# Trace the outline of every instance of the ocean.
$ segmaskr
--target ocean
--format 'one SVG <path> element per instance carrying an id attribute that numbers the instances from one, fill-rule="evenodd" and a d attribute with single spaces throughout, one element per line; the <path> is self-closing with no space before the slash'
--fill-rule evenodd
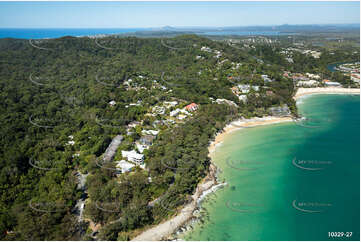
<path id="1" fill-rule="evenodd" d="M 77 29 L 67 28 L 51 28 L 25 29 L 19 28 L 15 29 L 9 28 L 0 28 L 0 38 L 8 38 L 31 39 L 57 38 L 67 36 L 79 37 L 86 36 L 91 36 L 107 34 L 107 35 L 114 34 L 118 34 L 131 33 L 144 30 L 145 29 L 137 28 L 122 29 L 114 28 L 103 28 L 95 29 L 97 28 L 89 29 L 81 28 Z"/>
<path id="2" fill-rule="evenodd" d="M 309 120 L 301 123 L 294 122 L 243 129 L 230 133 L 212 155 L 212 159 L 221 170 L 219 177 L 221 181 L 225 180 L 229 185 L 207 197 L 202 203 L 201 220 L 191 225 L 193 228 L 179 237 L 186 240 L 289 240 L 360 240 L 360 97 L 349 95 L 309 95 L 298 100 L 299 112 Z"/>
<path id="3" fill-rule="evenodd" d="M 58 38 L 66 36 L 80 37 L 87 36 L 103 35 L 118 34 L 133 33 L 139 31 L 148 31 L 151 33 L 152 29 L 146 28 L 89 28 L 91 29 L 81 28 L 76 29 L 70 28 L 39 28 L 35 29 L 25 28 L 0 28 L 0 38 L 8 38 L 31 39 Z M 203 32 L 194 32 L 195 34 L 204 35 L 228 35 L 251 36 L 266 36 L 289 35 L 293 35 L 296 33 L 282 33 L 275 31 L 255 31 L 251 32 L 243 31 L 211 31 L 209 32 L 205 31 Z"/>

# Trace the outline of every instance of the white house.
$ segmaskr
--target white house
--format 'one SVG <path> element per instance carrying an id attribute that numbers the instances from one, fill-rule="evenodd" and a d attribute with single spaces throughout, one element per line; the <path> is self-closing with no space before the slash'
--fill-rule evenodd
<path id="1" fill-rule="evenodd" d="M 177 109 L 170 112 L 170 116 L 173 117 L 178 115 L 181 110 L 178 108 Z"/>
<path id="2" fill-rule="evenodd" d="M 310 80 L 308 81 L 299 81 L 297 84 L 297 86 L 301 87 L 304 86 L 310 87 L 313 86 L 318 86 L 319 82 L 315 80 Z"/>
<path id="3" fill-rule="evenodd" d="M 75 141 L 71 140 L 69 141 L 68 141 L 67 145 L 74 145 L 75 143 Z"/>
<path id="4" fill-rule="evenodd" d="M 113 100 L 109 102 L 110 107 L 111 106 L 115 106 L 116 104 L 117 103 Z"/>
<path id="5" fill-rule="evenodd" d="M 187 119 L 187 115 L 181 114 L 179 116 L 178 114 L 178 119 L 181 120 L 185 119 L 186 117 Z"/>
<path id="6" fill-rule="evenodd" d="M 238 88 L 242 93 L 248 93 L 250 90 L 250 85 L 246 84 L 240 84 L 239 83 Z"/>
<path id="7" fill-rule="evenodd" d="M 152 109 L 153 113 L 154 113 L 162 115 L 165 113 L 165 108 L 160 106 L 154 106 Z"/>
<path id="8" fill-rule="evenodd" d="M 152 135 L 156 136 L 159 132 L 160 131 L 154 130 L 142 130 L 142 134 L 144 135 L 149 134 L 147 135 Z"/>
<path id="9" fill-rule="evenodd" d="M 135 168 L 135 165 L 124 160 L 120 160 L 122 161 L 116 161 L 117 165 L 116 163 L 116 167 L 119 171 L 120 169 L 122 173 L 129 172 L 131 171 L 134 166 Z"/>
<path id="10" fill-rule="evenodd" d="M 245 95 L 239 95 L 238 97 L 240 101 L 245 102 L 247 101 L 247 96 Z"/>
<path id="11" fill-rule="evenodd" d="M 136 146 L 140 153 L 144 153 L 142 152 L 146 149 L 149 149 L 149 146 L 148 145 L 144 145 L 139 143 L 136 143 Z"/>
<path id="12" fill-rule="evenodd" d="M 165 101 L 164 104 L 165 108 L 166 106 L 167 108 L 176 106 L 178 103 L 177 101 L 171 101 L 169 102 Z"/>
<path id="13" fill-rule="evenodd" d="M 306 73 L 306 75 L 310 78 L 316 79 L 320 79 L 321 77 L 320 76 L 316 74 Z"/>
<path id="14" fill-rule="evenodd" d="M 137 164 L 138 165 L 142 164 L 144 159 L 144 155 L 142 154 L 137 153 L 135 150 L 130 150 L 132 151 L 122 151 L 122 155 L 123 157 L 128 159 L 128 160 Z"/>

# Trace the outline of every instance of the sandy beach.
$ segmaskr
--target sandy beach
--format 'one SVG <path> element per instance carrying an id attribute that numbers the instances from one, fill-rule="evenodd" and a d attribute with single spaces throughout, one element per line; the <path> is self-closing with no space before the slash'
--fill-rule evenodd
<path id="1" fill-rule="evenodd" d="M 297 92 L 294 97 L 294 99 L 300 98 L 301 96 L 313 94 L 360 94 L 360 89 L 356 88 L 351 88 L 331 87 L 319 88 L 321 87 L 317 88 L 298 88 Z"/>
<path id="2" fill-rule="evenodd" d="M 226 126 L 223 130 L 223 132 L 217 134 L 214 141 L 211 143 L 208 149 L 210 154 L 214 151 L 217 145 L 223 142 L 224 138 L 230 133 L 232 132 L 243 128 L 252 127 L 263 125 L 266 125 L 280 123 L 293 121 L 292 117 L 280 117 L 268 116 L 266 117 L 259 118 L 245 119 L 240 119 L 232 122 Z"/>
<path id="3" fill-rule="evenodd" d="M 173 233 L 183 226 L 193 217 L 193 213 L 197 206 L 197 201 L 203 196 L 201 195 L 209 192 L 213 187 L 217 185 L 216 173 L 217 169 L 213 162 L 210 166 L 208 175 L 198 185 L 196 191 L 192 196 L 192 202 L 188 204 L 174 217 L 141 233 L 141 234 L 132 239 L 134 241 L 143 241 L 166 240 L 170 238 Z M 245 119 L 240 119 L 232 122 L 224 127 L 224 129 L 215 136 L 215 140 L 211 142 L 208 148 L 210 156 L 215 150 L 217 145 L 221 144 L 228 134 L 234 131 L 244 128 L 287 122 L 294 121 L 291 116 L 284 117 L 266 116 L 268 117 Z M 293 99 L 297 99 L 303 96 L 313 94 L 360 94 L 360 89 L 337 88 L 330 87 L 328 88 L 299 88 Z"/>

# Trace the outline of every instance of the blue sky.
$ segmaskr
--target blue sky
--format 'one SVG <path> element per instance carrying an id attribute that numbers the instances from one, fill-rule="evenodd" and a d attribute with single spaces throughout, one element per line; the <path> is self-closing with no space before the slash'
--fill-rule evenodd
<path id="1" fill-rule="evenodd" d="M 172 26 L 176 27 L 183 26 L 210 26 L 214 27 L 233 26 L 266 25 L 297 24 L 323 24 L 360 23 L 360 2 L 354 2 L 0 2 L 0 28 L 132 28 Z"/>

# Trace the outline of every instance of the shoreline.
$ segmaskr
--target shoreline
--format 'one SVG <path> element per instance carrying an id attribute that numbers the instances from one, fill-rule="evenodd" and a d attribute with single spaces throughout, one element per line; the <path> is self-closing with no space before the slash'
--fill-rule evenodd
<path id="1" fill-rule="evenodd" d="M 352 88 L 332 87 L 326 87 L 324 88 L 318 87 L 316 88 L 298 88 L 296 93 L 294 97 L 295 100 L 306 95 L 319 94 L 355 94 L 360 95 L 360 89 L 356 88 Z"/>
<path id="2" fill-rule="evenodd" d="M 162 223 L 152 227 L 144 231 L 132 239 L 132 241 L 143 241 L 166 240 L 168 239 L 181 228 L 185 226 L 193 217 L 193 213 L 198 207 L 198 201 L 218 189 L 213 189 L 216 187 L 222 187 L 220 183 L 217 180 L 217 171 L 218 169 L 212 161 L 211 155 L 215 150 L 218 145 L 222 144 L 227 135 L 235 131 L 245 128 L 288 122 L 292 122 L 294 118 L 290 116 L 282 117 L 270 116 L 266 116 L 261 118 L 240 119 L 233 121 L 225 126 L 222 131 L 217 133 L 213 141 L 209 144 L 208 148 L 209 154 L 207 155 L 211 158 L 211 162 L 208 175 L 197 185 L 196 191 L 192 196 L 192 202 L 183 207 L 179 214 L 172 218 Z M 298 88 L 297 92 L 294 97 L 295 100 L 306 95 L 319 94 L 356 94 L 360 95 L 360 89 L 354 88 L 350 89 L 346 88 L 328 87 L 330 88 Z"/>
<path id="3" fill-rule="evenodd" d="M 217 190 L 213 188 L 219 186 L 216 177 L 217 168 L 212 162 L 209 167 L 209 172 L 207 176 L 198 184 L 195 192 L 192 196 L 192 201 L 182 208 L 180 212 L 174 217 L 162 223 L 152 227 L 144 231 L 132 239 L 131 241 L 155 241 L 168 240 L 172 235 L 189 221 L 193 218 L 193 212 L 197 209 L 199 202 L 204 198 L 205 194 L 209 194 L 213 190 Z"/>
<path id="4" fill-rule="evenodd" d="M 220 132 L 216 134 L 215 139 L 209 146 L 208 148 L 209 152 L 209 154 L 212 154 L 215 150 L 217 146 L 223 142 L 227 135 L 235 131 L 243 128 L 247 128 L 265 125 L 275 124 L 279 123 L 290 122 L 294 120 L 291 116 L 284 117 L 268 116 L 264 116 L 266 117 L 259 118 L 243 119 L 239 119 L 230 123 L 224 127 L 224 129 Z"/>

